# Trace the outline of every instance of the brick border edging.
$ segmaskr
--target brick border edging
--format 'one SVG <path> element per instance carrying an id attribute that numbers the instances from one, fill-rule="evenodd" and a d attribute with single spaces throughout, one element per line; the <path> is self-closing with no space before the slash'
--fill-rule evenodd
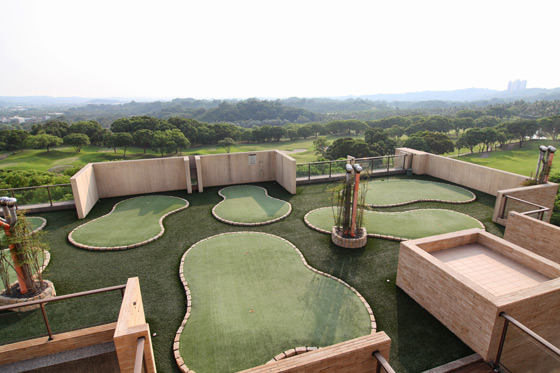
<path id="1" fill-rule="evenodd" d="M 429 208 L 427 209 L 418 209 L 410 210 L 395 212 L 378 212 L 384 214 L 398 214 L 407 213 L 413 211 L 438 210 L 448 211 L 452 211 L 458 214 L 464 215 L 470 218 L 475 220 L 480 225 L 481 229 L 486 230 L 484 224 L 479 220 L 465 213 L 459 212 L 453 210 L 441 209 Z M 331 232 L 321 228 L 315 226 L 309 222 L 308 217 L 310 214 L 318 210 L 330 208 L 332 207 L 322 207 L 309 211 L 304 217 L 304 221 L 306 225 L 312 229 L 325 234 L 331 234 Z M 398 237 L 367 232 L 367 237 L 386 239 L 388 240 L 399 241 L 397 242 L 411 240 L 411 238 Z"/>
<path id="2" fill-rule="evenodd" d="M 187 249 L 181 258 L 179 270 L 179 276 L 187 297 L 186 303 L 187 309 L 183 320 L 176 333 L 173 344 L 173 353 L 177 364 L 182 373 L 195 373 L 195 371 L 189 369 L 180 354 L 180 338 L 187 321 L 191 314 L 192 304 L 192 300 L 189 287 L 184 275 L 184 262 L 189 251 L 201 243 L 218 236 L 240 234 L 258 234 L 273 237 L 285 242 L 295 250 L 299 255 L 305 267 L 313 272 L 335 280 L 348 288 L 362 301 L 369 315 L 371 324 L 371 334 L 375 334 L 377 330 L 377 324 L 371 308 L 363 296 L 354 288 L 342 280 L 329 274 L 318 270 L 312 267 L 308 264 L 300 250 L 291 242 L 279 236 L 263 232 L 247 231 L 240 231 L 236 232 L 227 232 L 205 238 L 197 242 Z M 278 356 L 286 353 L 280 353 Z"/>
<path id="3" fill-rule="evenodd" d="M 266 364 L 270 364 L 280 360 L 282 360 L 296 355 L 300 355 L 309 352 L 318 350 L 318 347 L 309 347 L 301 346 L 299 347 L 295 347 L 291 349 L 285 351 L 277 355 L 272 359 L 267 362 Z"/>
<path id="4" fill-rule="evenodd" d="M 130 245 L 116 246 L 101 247 L 81 244 L 77 242 L 72 238 L 72 234 L 79 228 L 111 214 L 113 213 L 117 206 L 122 203 L 131 199 L 144 197 L 145 196 L 140 196 L 128 198 L 117 203 L 113 207 L 110 212 L 106 214 L 81 225 L 73 229 L 68 235 L 68 241 L 73 245 L 79 248 L 96 251 L 108 251 L 124 250 L 134 248 L 145 245 L 154 241 L 161 237 L 164 233 L 165 230 L 163 225 L 163 221 L 167 216 L 185 209 L 189 207 L 189 203 L 188 200 L 178 197 L 174 196 L 154 195 L 157 196 L 161 196 L 178 199 L 183 201 L 187 204 L 179 208 L 169 212 L 165 214 L 160 218 L 158 222 L 161 229 L 159 233 L 155 236 L 144 241 Z"/>
<path id="5" fill-rule="evenodd" d="M 47 221 L 45 218 L 37 216 L 31 216 L 26 218 L 33 218 L 42 220 L 42 224 L 37 228 L 30 233 L 33 234 L 34 234 L 40 231 L 46 226 L 47 222 Z"/>
<path id="6" fill-rule="evenodd" d="M 461 189 L 471 194 L 472 198 L 468 200 L 464 201 L 452 201 L 436 199 L 418 199 L 400 203 L 390 204 L 374 205 L 376 204 L 366 204 L 366 206 L 374 208 L 385 208 L 402 206 L 412 204 L 419 202 L 436 202 L 452 204 L 465 204 L 470 203 L 475 201 L 477 197 L 474 193 L 467 189 L 462 187 L 446 183 L 438 182 L 430 182 L 437 184 L 450 185 L 459 189 Z"/>
<path id="7" fill-rule="evenodd" d="M 218 194 L 224 199 L 221 201 L 212 208 L 212 215 L 219 221 L 230 225 L 239 226 L 259 226 L 271 224 L 286 218 L 289 216 L 292 211 L 292 206 L 289 202 L 273 197 L 269 195 L 267 190 L 263 187 L 251 185 L 244 185 L 247 186 L 263 189 L 266 197 L 286 203 L 289 207 L 288 212 L 280 217 L 267 221 L 262 222 L 250 223 L 238 222 L 225 219 L 220 217 L 215 211 L 218 206 L 226 201 L 226 197 L 221 193 L 224 189 L 237 187 L 235 186 L 229 186 L 225 188 L 219 189 Z"/>

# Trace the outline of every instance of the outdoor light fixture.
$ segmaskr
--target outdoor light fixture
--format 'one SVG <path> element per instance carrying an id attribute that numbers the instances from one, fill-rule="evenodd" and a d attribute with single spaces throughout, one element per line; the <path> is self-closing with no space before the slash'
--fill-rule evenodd
<path id="1" fill-rule="evenodd" d="M 351 164 L 346 164 L 345 168 L 347 173 L 351 173 L 353 170 L 353 168 Z"/>
<path id="2" fill-rule="evenodd" d="M 354 170 L 358 173 L 360 173 L 362 171 L 362 167 L 358 164 L 355 164 L 354 166 Z"/>

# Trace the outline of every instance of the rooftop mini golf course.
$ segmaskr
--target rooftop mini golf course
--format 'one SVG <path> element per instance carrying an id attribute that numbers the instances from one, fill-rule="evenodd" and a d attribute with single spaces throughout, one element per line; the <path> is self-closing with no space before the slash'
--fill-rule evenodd
<path id="1" fill-rule="evenodd" d="M 263 364 L 282 352 L 298 346 L 322 347 L 369 334 L 372 330 L 371 309 L 358 298 L 359 294 L 343 282 L 313 269 L 307 265 L 298 249 L 285 239 L 270 234 L 255 232 L 235 232 L 214 236 L 194 244 L 183 256 L 180 268 L 180 275 L 187 294 L 188 305 L 184 323 L 179 330 L 180 336 L 178 349 L 183 360 L 188 368 L 198 372 L 233 372 Z"/>
<path id="2" fill-rule="evenodd" d="M 126 249 L 140 246 L 155 240 L 164 234 L 163 219 L 169 215 L 188 207 L 188 201 L 178 197 L 154 195 L 131 198 L 117 203 L 108 214 L 77 227 L 68 236 L 69 241 L 75 246 L 86 249 L 99 250 L 113 250 Z"/>
<path id="3" fill-rule="evenodd" d="M 472 228 L 480 228 L 484 229 L 484 225 L 479 221 L 465 214 L 443 209 L 420 209 L 400 212 L 388 212 L 364 211 L 364 225 L 369 236 L 397 240 L 402 240 L 413 239 L 462 230 Z M 324 233 L 331 234 L 331 230 L 334 224 L 333 208 L 329 207 L 325 207 L 313 210 L 304 216 L 305 221 L 307 225 L 314 229 Z"/>
<path id="4" fill-rule="evenodd" d="M 374 207 L 383 207 L 404 205 L 416 202 L 435 202 L 458 203 L 468 203 L 473 201 L 477 198 L 473 193 L 463 188 L 449 184 L 431 181 L 406 178 L 407 179 L 396 178 L 371 181 L 368 182 L 368 192 L 366 196 L 366 204 Z"/>
<path id="5" fill-rule="evenodd" d="M 223 222 L 234 225 L 245 225 L 249 226 L 270 224 L 288 216 L 292 210 L 291 204 L 285 201 L 270 197 L 266 189 L 258 186 L 246 185 L 239 185 L 237 186 L 232 186 L 221 189 L 218 193 L 224 200 L 215 206 L 212 210 L 214 217 Z"/>

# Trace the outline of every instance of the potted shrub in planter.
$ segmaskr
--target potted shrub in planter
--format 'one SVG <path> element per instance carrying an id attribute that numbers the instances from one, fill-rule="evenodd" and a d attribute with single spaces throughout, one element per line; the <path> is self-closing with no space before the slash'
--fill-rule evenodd
<path id="1" fill-rule="evenodd" d="M 4 230 L 5 235 L 0 247 L 7 243 L 9 248 L 5 248 L 0 251 L 0 277 L 5 288 L 0 294 L 0 305 L 15 304 L 40 299 L 52 297 L 56 295 L 53 283 L 42 278 L 42 269 L 48 247 L 46 243 L 40 240 L 40 232 L 34 234 L 30 225 L 22 212 L 15 213 L 15 198 L 0 198 L 0 204 L 3 208 L 5 219 L 0 220 L 0 228 Z M 13 311 L 21 312 L 41 307 L 37 305 L 35 306 L 14 308 Z"/>
<path id="2" fill-rule="evenodd" d="M 354 165 L 346 164 L 346 177 L 339 188 L 337 188 L 333 194 L 333 215 L 335 224 L 332 229 L 331 236 L 332 241 L 335 245 L 347 248 L 362 248 L 367 242 L 367 233 L 365 227 L 363 227 L 363 217 L 365 198 L 367 191 L 367 187 L 363 182 L 360 189 L 360 174 L 362 170 L 361 166 L 356 164 Z"/>

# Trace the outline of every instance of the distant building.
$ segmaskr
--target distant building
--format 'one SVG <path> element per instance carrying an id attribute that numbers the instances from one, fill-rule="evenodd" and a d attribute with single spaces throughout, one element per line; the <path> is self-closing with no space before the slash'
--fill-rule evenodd
<path id="1" fill-rule="evenodd" d="M 509 81 L 507 90 L 510 91 L 515 91 L 522 90 L 526 89 L 527 85 L 527 80 L 520 80 L 518 79 L 514 81 Z"/>

